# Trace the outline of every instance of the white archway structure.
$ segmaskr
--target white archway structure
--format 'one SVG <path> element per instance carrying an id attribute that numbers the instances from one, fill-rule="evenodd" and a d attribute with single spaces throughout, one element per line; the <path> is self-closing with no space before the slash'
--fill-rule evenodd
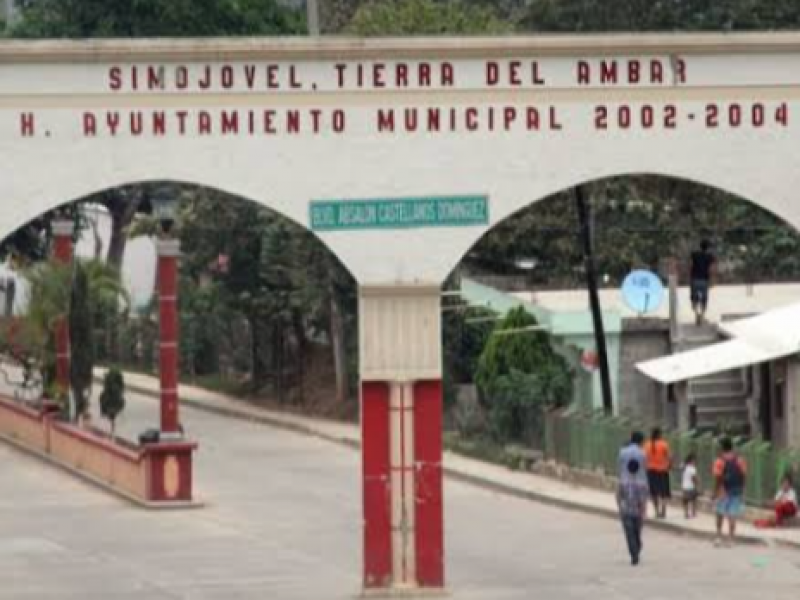
<path id="1" fill-rule="evenodd" d="M 739 35 L 679 35 L 478 39 L 348 40 L 172 40 L 0 43 L 0 237 L 64 202 L 113 186 L 153 180 L 176 180 L 209 186 L 255 200 L 314 230 L 352 272 L 361 286 L 361 351 L 365 528 L 365 587 L 444 586 L 441 486 L 439 285 L 464 254 L 491 226 L 532 202 L 585 181 L 626 174 L 650 173 L 689 179 L 744 196 L 800 229 L 800 61 L 800 34 L 755 34 Z"/>

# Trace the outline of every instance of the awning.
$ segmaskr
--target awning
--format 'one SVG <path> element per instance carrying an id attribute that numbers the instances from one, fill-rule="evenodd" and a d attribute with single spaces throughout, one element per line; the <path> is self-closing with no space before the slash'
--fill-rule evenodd
<path id="1" fill-rule="evenodd" d="M 637 364 L 637 369 L 647 376 L 663 384 L 669 384 L 771 361 L 795 354 L 800 350 L 800 303 L 776 310 L 755 317 L 721 325 L 720 328 L 734 339 L 686 352 Z"/>

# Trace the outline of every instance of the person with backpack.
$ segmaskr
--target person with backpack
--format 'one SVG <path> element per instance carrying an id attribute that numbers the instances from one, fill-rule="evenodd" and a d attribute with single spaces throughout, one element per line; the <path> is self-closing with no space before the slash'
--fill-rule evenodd
<path id="1" fill-rule="evenodd" d="M 726 519 L 728 521 L 729 531 L 729 543 L 733 544 L 735 537 L 737 520 L 744 511 L 744 493 L 747 467 L 745 461 L 734 452 L 732 441 L 728 438 L 723 438 L 720 443 L 722 452 L 713 467 L 713 473 L 715 484 L 715 504 L 717 536 L 715 540 L 715 545 L 720 547 L 723 543 L 723 526 Z"/>
<path id="2" fill-rule="evenodd" d="M 632 477 L 647 484 L 647 480 L 646 469 L 647 459 L 643 449 L 644 439 L 644 434 L 640 431 L 633 431 L 629 442 L 621 448 L 618 458 L 618 467 L 619 471 L 618 476 L 620 481 L 626 480 Z M 631 474 L 628 468 L 630 460 L 634 460 L 640 465 L 635 474 Z"/>

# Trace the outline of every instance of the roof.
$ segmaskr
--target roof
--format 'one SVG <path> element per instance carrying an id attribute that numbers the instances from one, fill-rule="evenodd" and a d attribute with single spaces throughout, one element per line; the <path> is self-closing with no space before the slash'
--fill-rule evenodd
<path id="1" fill-rule="evenodd" d="M 717 323 L 732 315 L 756 315 L 793 304 L 800 296 L 800 283 L 782 283 L 778 284 L 757 284 L 751 287 L 744 285 L 726 285 L 714 286 L 711 290 L 709 307 L 707 315 L 709 321 Z M 513 293 L 514 296 L 537 307 L 554 312 L 589 311 L 588 292 L 584 289 L 568 290 L 544 291 Z M 640 316 L 625 305 L 621 291 L 617 288 L 600 289 L 600 299 L 603 311 L 617 312 L 624 318 L 631 318 Z M 693 324 L 695 318 L 690 302 L 690 290 L 686 287 L 679 287 L 678 292 L 678 303 L 679 321 L 684 324 Z M 668 290 L 665 290 L 664 300 L 658 310 L 648 313 L 648 317 L 669 319 Z"/>
<path id="2" fill-rule="evenodd" d="M 775 360 L 795 354 L 800 350 L 800 332 L 796 325 L 800 320 L 800 303 L 764 313 L 759 316 L 727 324 L 720 325 L 720 329 L 734 339 L 694 350 L 637 364 L 637 369 L 647 376 L 663 384 L 669 384 Z"/>

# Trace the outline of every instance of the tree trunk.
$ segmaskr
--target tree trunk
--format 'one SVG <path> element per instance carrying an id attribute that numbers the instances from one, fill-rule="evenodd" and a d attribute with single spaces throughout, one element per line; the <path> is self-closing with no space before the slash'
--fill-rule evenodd
<path id="1" fill-rule="evenodd" d="M 349 394 L 349 382 L 347 364 L 344 322 L 341 308 L 333 285 L 329 287 L 330 297 L 330 333 L 334 365 L 335 369 L 336 389 L 336 397 L 337 403 L 344 403 L 348 400 Z"/>
<path id="2" fill-rule="evenodd" d="M 284 329 L 283 324 L 279 318 L 272 326 L 272 361 L 275 385 L 275 390 L 278 401 L 282 404 L 286 399 L 286 389 L 284 359 L 285 348 L 284 339 Z"/>
<path id="3" fill-rule="evenodd" d="M 111 236 L 107 256 L 107 263 L 115 268 L 121 273 L 127 241 L 127 230 L 133 221 L 143 199 L 143 194 L 140 190 L 132 191 L 126 191 L 114 190 L 106 195 L 104 204 L 108 210 L 111 218 Z"/>
<path id="4" fill-rule="evenodd" d="M 296 343 L 298 356 L 296 362 L 297 366 L 297 380 L 300 393 L 300 401 L 304 401 L 305 395 L 306 369 L 312 358 L 309 351 L 309 345 L 306 333 L 306 324 L 300 311 L 294 311 L 292 317 L 292 327 Z"/>
<path id="5" fill-rule="evenodd" d="M 126 229 L 130 222 L 126 223 L 123 218 L 116 216 L 118 214 L 112 211 L 111 236 L 107 256 L 107 263 L 112 266 L 120 273 L 122 269 L 127 241 L 127 234 Z"/>
<path id="6" fill-rule="evenodd" d="M 364 0 L 328 0 L 319 3 L 319 26 L 323 34 L 334 34 L 341 33 L 343 29 L 351 20 Z"/>

